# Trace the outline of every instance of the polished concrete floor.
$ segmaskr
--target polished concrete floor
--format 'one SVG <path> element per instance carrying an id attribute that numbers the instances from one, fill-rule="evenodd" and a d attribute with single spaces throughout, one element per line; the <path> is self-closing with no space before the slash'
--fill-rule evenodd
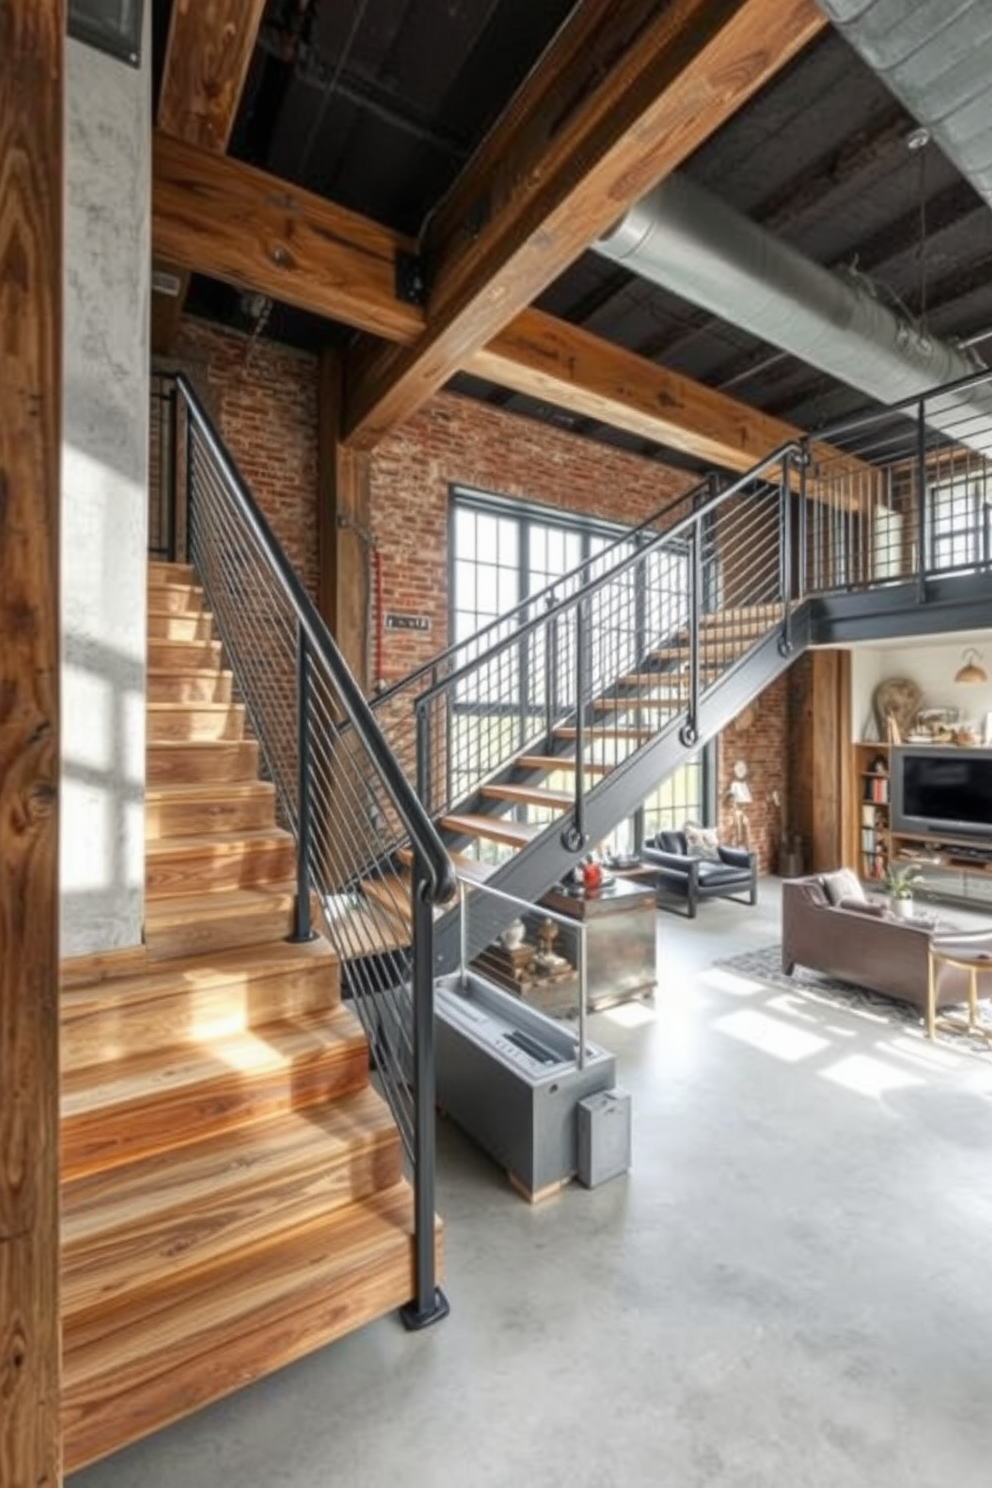
<path id="1" fill-rule="evenodd" d="M 705 905 L 695 923 L 659 913 L 659 989 L 653 1005 L 631 1004 L 592 1019 L 591 1035 L 615 1051 L 634 1109 L 633 1170 L 589 1192 L 576 1184 L 546 1204 L 530 1207 L 511 1192 L 502 1174 L 451 1126 L 441 1123 L 440 1207 L 446 1219 L 448 1321 L 412 1336 L 390 1317 L 72 1479 L 72 1488 L 315 1488 L 338 1483 L 354 1488 L 710 1488 L 987 1488 L 992 1478 L 992 1161 L 992 1055 L 957 1053 L 890 1024 L 757 986 L 712 968 L 713 960 L 778 939 L 777 884 L 769 882 L 757 912 L 721 901 Z"/>

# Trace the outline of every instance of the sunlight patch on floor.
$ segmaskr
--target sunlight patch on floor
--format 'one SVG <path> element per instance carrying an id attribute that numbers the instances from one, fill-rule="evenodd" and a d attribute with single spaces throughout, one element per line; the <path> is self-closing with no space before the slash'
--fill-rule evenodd
<path id="1" fill-rule="evenodd" d="M 819 1072 L 822 1077 L 853 1092 L 874 1098 L 893 1090 L 924 1085 L 923 1078 L 896 1067 L 887 1061 L 864 1054 L 853 1054 Z"/>
<path id="2" fill-rule="evenodd" d="M 728 1015 L 715 1021 L 713 1025 L 715 1029 L 788 1063 L 796 1063 L 829 1047 L 829 1041 L 753 1009 L 746 1009 Z"/>

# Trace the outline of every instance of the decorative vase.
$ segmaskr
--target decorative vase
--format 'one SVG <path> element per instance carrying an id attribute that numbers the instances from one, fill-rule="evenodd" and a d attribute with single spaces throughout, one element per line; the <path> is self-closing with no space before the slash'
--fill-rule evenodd
<path id="1" fill-rule="evenodd" d="M 897 917 L 906 918 L 913 918 L 914 904 L 913 898 L 901 897 L 891 899 L 890 904 L 892 911 Z"/>
<path id="2" fill-rule="evenodd" d="M 503 931 L 500 936 L 500 940 L 504 948 L 510 950 L 518 947 L 523 943 L 526 931 L 524 920 L 518 918 L 510 923 Z"/>

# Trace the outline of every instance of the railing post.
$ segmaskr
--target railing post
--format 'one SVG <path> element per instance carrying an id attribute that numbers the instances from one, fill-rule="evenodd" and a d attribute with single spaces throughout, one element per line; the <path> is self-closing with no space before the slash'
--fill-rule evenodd
<path id="1" fill-rule="evenodd" d="M 312 839 L 312 802 L 310 744 L 310 681 L 308 645 L 302 622 L 298 620 L 296 646 L 297 678 L 296 698 L 297 708 L 297 818 L 296 897 L 293 934 L 288 938 L 294 943 L 306 942 L 315 938 L 311 920 L 310 855 Z"/>
<path id="2" fill-rule="evenodd" d="M 778 525 L 780 536 L 780 589 L 783 605 L 783 618 L 780 650 L 783 655 L 788 655 L 792 649 L 792 602 L 793 562 L 792 541 L 793 535 L 791 479 L 792 457 L 791 452 L 783 457 L 780 485 L 780 517 Z"/>
<path id="3" fill-rule="evenodd" d="M 545 623 L 545 749 L 550 752 L 553 745 L 553 731 L 557 716 L 558 696 L 557 675 L 559 651 L 556 619 L 552 617 Z M 556 601 L 553 593 L 544 601 L 548 610 L 554 610 Z"/>
<path id="4" fill-rule="evenodd" d="M 702 602 L 703 578 L 702 549 L 702 524 L 705 517 L 700 513 L 696 513 L 690 535 L 689 598 L 689 693 L 686 716 L 679 733 L 680 739 L 684 746 L 691 747 L 698 742 L 699 676 L 700 658 L 700 614 Z"/>
<path id="5" fill-rule="evenodd" d="M 431 734 L 429 708 L 431 703 L 419 701 L 415 707 L 415 725 L 416 771 L 417 793 L 424 807 L 429 813 L 433 811 L 432 803 L 433 793 L 431 787 Z"/>
<path id="6" fill-rule="evenodd" d="M 926 484 L 926 435 L 925 402 L 922 398 L 918 404 L 917 425 L 917 548 L 918 555 L 917 572 L 917 601 L 921 604 L 926 603 L 927 593 L 926 585 L 929 559 L 928 506 Z"/>
<path id="7" fill-rule="evenodd" d="M 797 604 L 805 600 L 808 578 L 808 525 L 807 474 L 810 462 L 809 441 L 803 441 L 801 454 L 798 463 L 798 514 L 796 536 L 796 558 L 795 597 Z"/>
<path id="8" fill-rule="evenodd" d="M 174 562 L 178 559 L 177 538 L 178 485 L 177 456 L 178 424 L 177 415 L 178 392 L 174 383 L 170 383 L 168 389 L 159 393 L 159 520 L 164 520 L 166 524 L 165 554 L 168 561 Z"/>
<path id="9" fill-rule="evenodd" d="M 414 854 L 411 898 L 413 922 L 412 992 L 413 1012 L 415 1277 L 415 1298 L 400 1310 L 404 1326 L 413 1332 L 444 1319 L 450 1310 L 447 1300 L 436 1284 L 435 1245 L 435 1164 L 436 1160 L 435 1093 L 436 1081 L 435 1060 L 433 955 L 433 911 L 425 892 L 428 881 L 426 866 L 419 851 Z"/>
<path id="10" fill-rule="evenodd" d="M 572 819 L 561 834 L 562 845 L 570 852 L 578 852 L 587 845 L 588 837 L 585 816 L 585 781 L 584 777 L 586 638 L 588 616 L 588 599 L 582 597 L 574 607 L 575 627 L 575 744 L 576 748 L 575 765 L 574 806 Z"/>

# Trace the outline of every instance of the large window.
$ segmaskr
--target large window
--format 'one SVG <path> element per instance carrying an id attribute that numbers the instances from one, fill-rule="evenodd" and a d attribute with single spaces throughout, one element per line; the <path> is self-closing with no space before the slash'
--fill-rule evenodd
<path id="1" fill-rule="evenodd" d="M 458 488 L 453 495 L 451 527 L 451 634 L 463 643 L 488 623 L 586 561 L 593 577 L 600 570 L 596 559 L 627 530 Z M 508 650 L 486 672 L 476 672 L 460 690 L 451 723 L 452 797 L 457 800 L 470 791 L 488 764 L 494 770 L 539 731 L 543 723 L 547 686 L 544 639 L 541 633 Z M 620 671 L 637 667 L 643 634 L 664 635 L 687 619 L 688 559 L 667 551 L 652 558 L 642 584 L 638 627 L 618 636 L 610 657 L 611 675 L 593 678 L 594 688 L 607 688 Z M 643 835 L 706 817 L 709 751 L 704 748 L 661 784 L 642 804 Z M 573 687 L 568 655 L 556 655 L 556 702 L 567 707 Z M 639 824 L 633 819 L 619 826 L 608 844 L 618 851 L 632 849 Z M 605 595 L 593 599 L 592 630 L 608 622 Z M 521 806 L 517 815 L 533 824 L 549 820 L 551 814 L 535 806 Z M 548 777 L 548 788 L 570 790 L 574 776 L 564 770 Z M 634 543 L 615 548 L 602 563 L 615 564 Z M 493 846 L 486 851 L 498 858 L 501 851 Z M 633 592 L 634 573 L 625 582 Z"/>
<path id="2" fill-rule="evenodd" d="M 970 569 L 990 561 L 990 519 L 992 491 L 986 492 L 986 477 L 982 476 L 949 481 L 931 486 L 930 496 L 933 548 L 931 558 L 933 568 L 938 570 Z"/>

